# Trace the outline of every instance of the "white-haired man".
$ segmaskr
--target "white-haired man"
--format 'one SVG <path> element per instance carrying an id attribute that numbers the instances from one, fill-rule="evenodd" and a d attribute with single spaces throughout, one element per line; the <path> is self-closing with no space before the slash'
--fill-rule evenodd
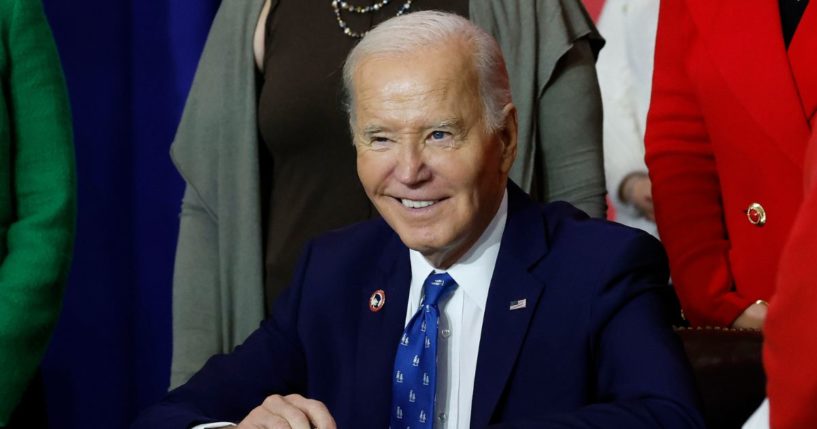
<path id="1" fill-rule="evenodd" d="M 135 428 L 217 427 L 236 422 L 240 428 L 357 428 L 582 427 L 702 427 L 682 350 L 667 322 L 664 304 L 667 270 L 661 245 L 644 233 L 592 219 L 563 202 L 539 207 L 506 178 L 516 155 L 516 117 L 502 55 L 494 39 L 462 18 L 438 12 L 420 12 L 389 20 L 369 33 L 349 56 L 344 72 L 360 180 L 383 219 L 354 225 L 315 240 L 306 248 L 291 288 L 277 304 L 272 317 L 232 354 L 212 358 L 196 376 L 142 416 Z"/>

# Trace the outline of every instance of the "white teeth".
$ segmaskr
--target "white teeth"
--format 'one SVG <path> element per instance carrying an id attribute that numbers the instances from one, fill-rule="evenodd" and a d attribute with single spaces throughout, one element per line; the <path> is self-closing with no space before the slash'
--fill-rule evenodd
<path id="1" fill-rule="evenodd" d="M 436 201 L 417 201 L 406 199 L 401 199 L 402 204 L 406 207 L 409 208 L 422 208 L 430 206 L 436 203 L 434 202 Z"/>

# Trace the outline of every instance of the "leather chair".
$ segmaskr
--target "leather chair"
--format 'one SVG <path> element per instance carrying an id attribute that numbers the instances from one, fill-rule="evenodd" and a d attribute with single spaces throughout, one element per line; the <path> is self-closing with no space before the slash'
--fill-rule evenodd
<path id="1" fill-rule="evenodd" d="M 762 365 L 762 335 L 760 331 L 727 328 L 699 327 L 694 328 L 680 327 L 675 329 L 682 340 L 686 353 L 691 364 L 702 401 L 702 407 L 707 426 L 712 429 L 739 429 L 761 403 L 765 396 L 765 384 L 766 380 Z"/>

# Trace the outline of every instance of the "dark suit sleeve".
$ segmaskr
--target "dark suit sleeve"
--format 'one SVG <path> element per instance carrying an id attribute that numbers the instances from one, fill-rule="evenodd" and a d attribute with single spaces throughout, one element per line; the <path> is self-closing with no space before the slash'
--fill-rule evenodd
<path id="1" fill-rule="evenodd" d="M 295 278 L 290 287 L 276 303 L 272 317 L 264 321 L 256 331 L 230 354 L 214 356 L 208 360 L 204 367 L 185 384 L 169 393 L 160 403 L 144 411 L 133 425 L 132 429 L 187 429 L 197 424 L 221 421 L 239 422 L 252 410 L 261 404 L 266 397 L 273 394 L 304 393 L 306 382 L 306 372 L 304 355 L 297 333 L 301 292 L 312 247 L 308 246 L 299 263 Z"/>
<path id="2" fill-rule="evenodd" d="M 672 290 L 666 285 L 667 271 L 664 253 L 659 243 L 644 233 L 636 236 L 623 245 L 610 246 L 607 251 L 619 256 L 612 259 L 606 276 L 599 289 L 591 315 L 591 328 L 595 334 L 592 343 L 596 373 L 596 396 L 590 400 L 595 403 L 570 412 L 549 416 L 544 420 L 501 424 L 492 427 L 503 428 L 703 428 L 704 424 L 697 406 L 698 401 L 692 380 L 692 375 L 679 340 L 671 328 L 669 299 Z"/>

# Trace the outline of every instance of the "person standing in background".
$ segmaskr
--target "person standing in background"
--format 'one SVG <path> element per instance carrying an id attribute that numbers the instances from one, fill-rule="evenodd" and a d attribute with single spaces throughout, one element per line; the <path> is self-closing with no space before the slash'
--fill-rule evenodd
<path id="1" fill-rule="evenodd" d="M 309 238 L 347 224 L 377 216 L 356 178 L 354 147 L 338 143 L 350 140 L 348 121 L 342 106 L 341 66 L 346 55 L 367 30 L 393 16 L 418 10 L 439 9 L 467 17 L 496 37 L 506 55 L 520 123 L 519 156 L 510 176 L 538 201 L 567 200 L 596 218 L 605 215 L 603 159 L 601 143 L 601 105 L 594 63 L 602 41 L 578 0 L 421 0 L 393 3 L 383 1 L 329 2 L 269 0 L 234 0 L 222 3 L 211 29 L 170 155 L 186 182 L 173 282 L 173 354 L 170 387 L 181 385 L 213 354 L 229 352 L 257 327 L 280 292 L 289 284 L 298 253 Z"/>
<path id="2" fill-rule="evenodd" d="M 646 152 L 659 232 L 669 255 L 673 281 L 686 316 L 692 325 L 710 325 L 760 329 L 765 319 L 768 299 L 772 298 L 781 252 L 803 198 L 803 161 L 817 105 L 814 75 L 817 67 L 817 7 L 806 0 L 783 0 L 772 2 L 663 0 L 660 7 L 651 104 L 647 123 Z"/>
<path id="3" fill-rule="evenodd" d="M 644 141 L 647 113 L 649 107 L 659 0 L 607 0 L 602 10 L 598 23 L 598 29 L 606 43 L 597 60 L 597 71 L 604 109 L 603 129 L 605 170 L 608 195 L 615 210 L 614 220 L 623 224 L 642 229 L 657 237 L 651 191 L 651 186 L 644 160 Z"/>
<path id="4" fill-rule="evenodd" d="M 75 170 L 71 119 L 65 84 L 56 48 L 39 0 L 0 0 L 0 123 L 0 427 L 15 427 L 13 414 L 25 390 L 37 370 L 59 313 L 63 286 L 70 266 L 75 224 Z M 24 417 L 26 428 L 33 428 L 33 422 Z"/>
<path id="5" fill-rule="evenodd" d="M 784 248 L 777 278 L 777 290 L 769 308 L 768 317 L 764 327 L 764 366 L 767 376 L 767 393 L 769 400 L 771 428 L 780 429 L 796 429 L 817 426 L 817 366 L 815 362 L 817 351 L 817 266 L 814 262 L 817 257 L 817 169 L 817 132 L 812 132 L 806 159 L 805 198 L 794 224 L 791 235 Z M 817 69 L 813 69 L 811 76 L 816 76 Z"/>

